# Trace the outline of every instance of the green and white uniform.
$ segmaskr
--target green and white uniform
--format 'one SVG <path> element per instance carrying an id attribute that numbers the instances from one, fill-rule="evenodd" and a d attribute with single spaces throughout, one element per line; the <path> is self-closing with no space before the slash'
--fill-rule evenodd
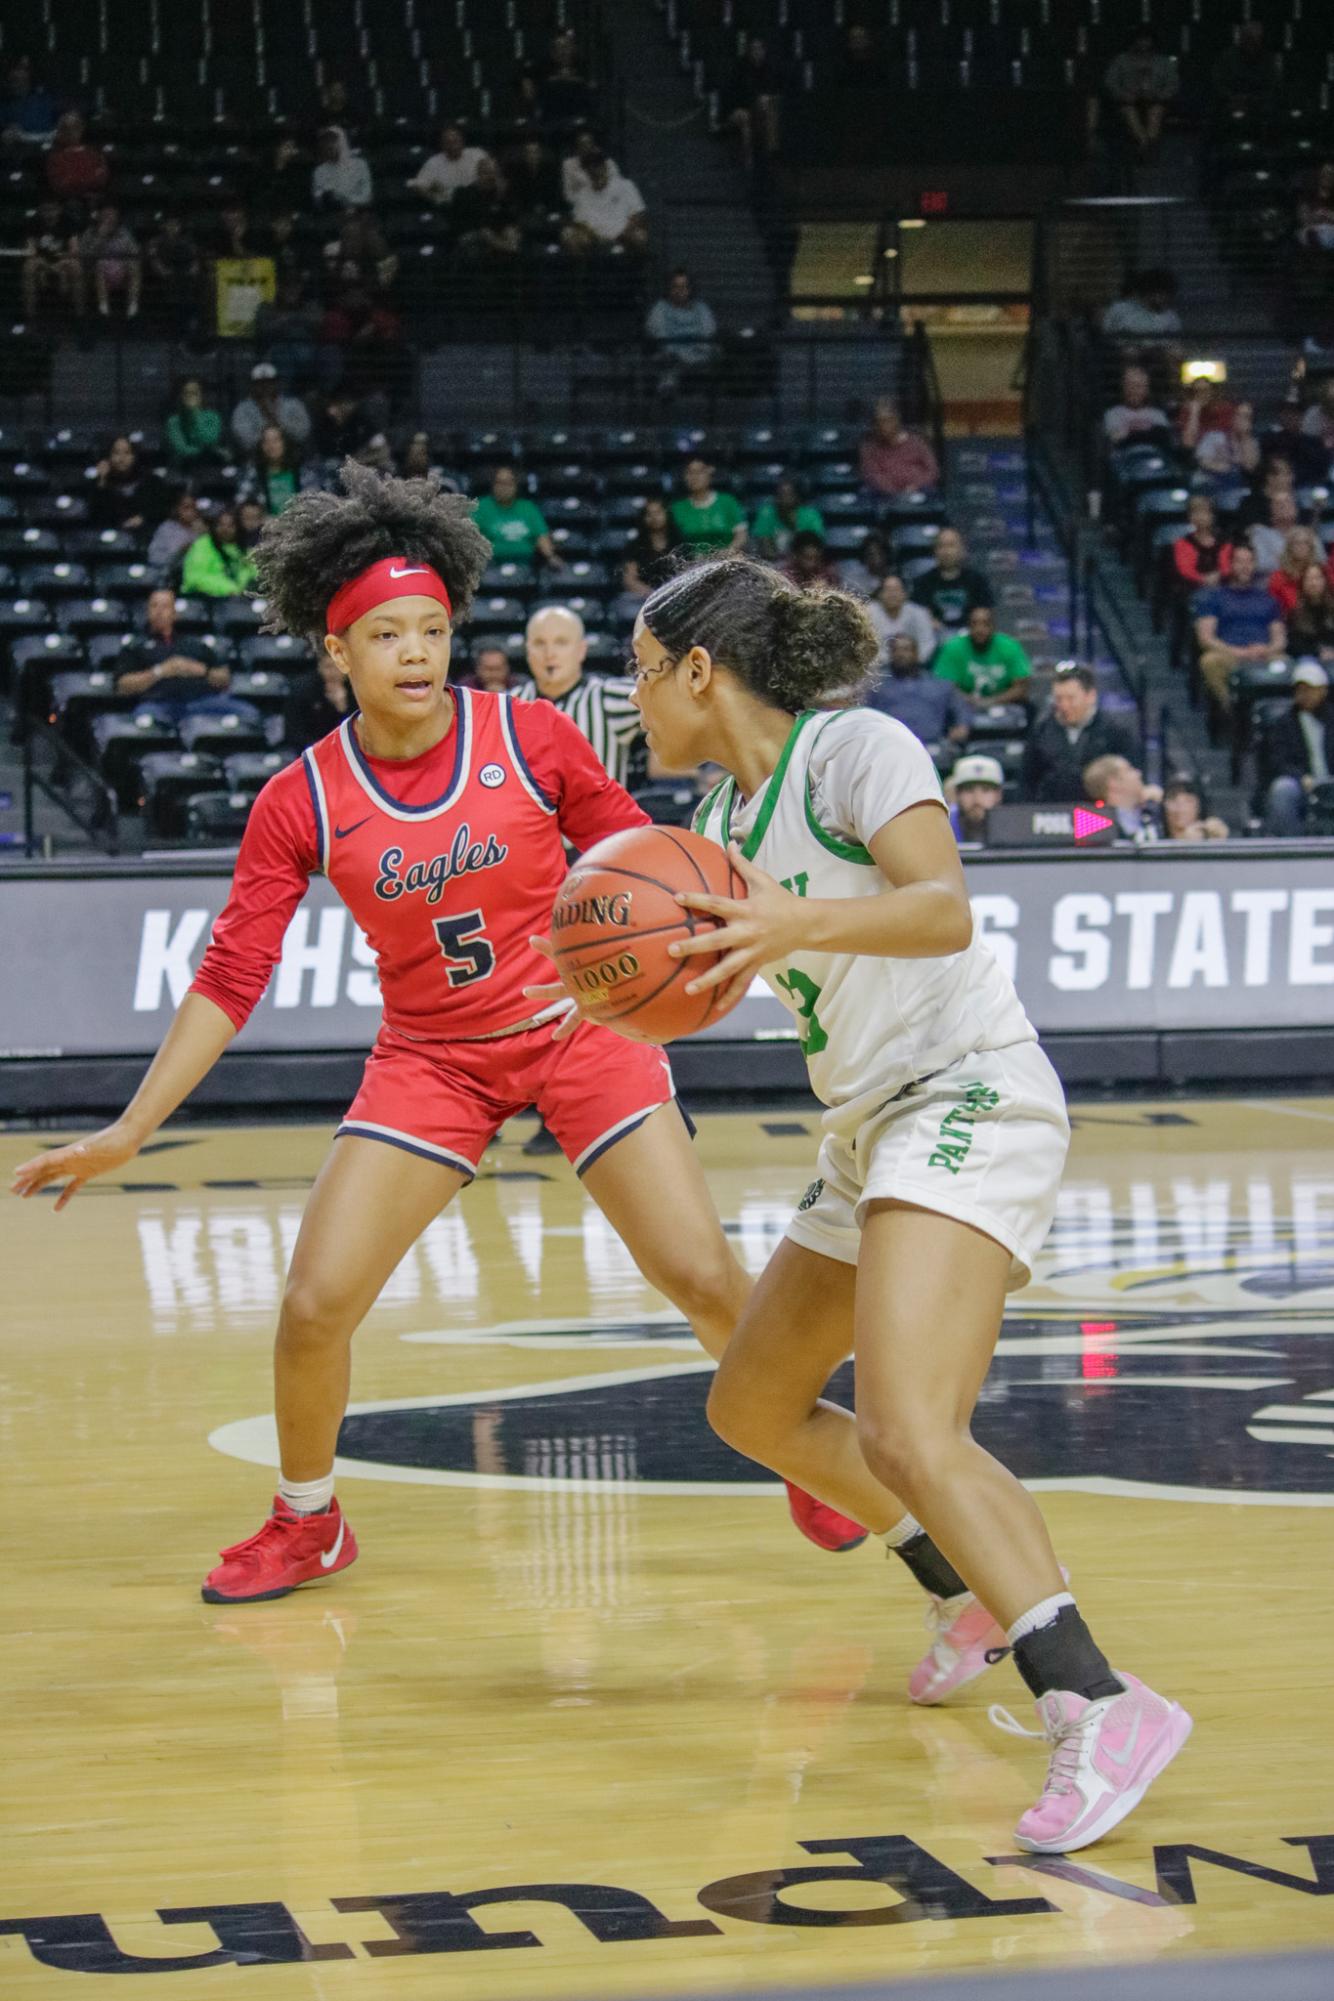
<path id="1" fill-rule="evenodd" d="M 808 1190 L 788 1235 L 824 1255 L 855 1263 L 866 1204 L 892 1198 L 956 1217 L 1000 1241 L 1012 1254 L 1011 1285 L 1024 1285 L 1052 1220 L 1069 1134 L 1062 1090 L 1013 986 L 977 935 L 964 952 L 945 958 L 895 958 L 802 950 L 761 974 L 793 1016 L 814 1091 L 826 1108 L 817 1182 Z M 869 851 L 869 841 L 899 814 L 925 801 L 943 806 L 939 779 L 924 749 L 905 727 L 875 710 L 808 711 L 797 717 L 774 772 L 753 797 L 742 803 L 730 777 L 701 802 L 694 830 L 722 845 L 735 838 L 747 857 L 798 895 L 825 900 L 879 894 L 888 888 Z"/>

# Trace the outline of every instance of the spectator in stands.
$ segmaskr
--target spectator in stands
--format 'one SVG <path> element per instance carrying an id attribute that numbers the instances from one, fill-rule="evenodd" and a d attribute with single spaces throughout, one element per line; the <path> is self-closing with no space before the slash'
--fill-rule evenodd
<path id="1" fill-rule="evenodd" d="M 181 216 L 168 211 L 161 217 L 158 229 L 147 244 L 146 260 L 152 305 L 180 327 L 199 309 L 201 260 L 197 245 L 185 230 Z"/>
<path id="2" fill-rule="evenodd" d="M 207 402 L 202 381 L 197 376 L 187 376 L 178 381 L 164 428 L 167 457 L 174 468 L 189 469 L 204 462 L 221 461 L 225 455 L 222 414 Z"/>
<path id="3" fill-rule="evenodd" d="M 51 299 L 70 314 L 78 315 L 82 297 L 81 268 L 77 257 L 73 256 L 67 232 L 63 227 L 60 204 L 52 199 L 39 204 L 25 242 L 21 275 L 21 293 L 24 318 L 30 322 L 36 319 L 46 303 Z"/>
<path id="4" fill-rule="evenodd" d="M 1277 424 L 1268 428 L 1262 436 L 1262 447 L 1267 464 L 1277 458 L 1288 465 L 1294 482 L 1299 486 L 1323 481 L 1330 470 L 1330 454 L 1325 450 L 1319 437 L 1308 434 L 1303 429 L 1304 413 L 1299 394 L 1293 392 L 1280 405 Z"/>
<path id="5" fill-rule="evenodd" d="M 142 281 L 142 264 L 138 242 L 121 218 L 118 208 L 108 201 L 98 208 L 94 222 L 77 239 L 78 253 L 85 276 L 91 278 L 93 298 L 99 317 L 110 318 L 113 298 L 121 300 L 126 319 L 136 318 L 140 308 Z"/>
<path id="6" fill-rule="evenodd" d="M 1083 773 L 1084 792 L 1090 800 L 1112 814 L 1116 822 L 1118 838 L 1140 845 L 1156 842 L 1160 838 L 1162 789 L 1147 785 L 1139 768 L 1123 755 L 1105 754 L 1089 762 Z"/>
<path id="7" fill-rule="evenodd" d="M 866 610 L 880 643 L 875 665 L 883 669 L 889 662 L 894 641 L 902 635 L 912 639 L 917 658 L 924 668 L 932 662 L 938 644 L 936 629 L 930 614 L 925 607 L 910 600 L 903 578 L 891 571 L 882 578 L 867 603 Z"/>
<path id="8" fill-rule="evenodd" d="M 1152 32 L 1146 28 L 1137 32 L 1128 48 L 1112 59 L 1104 75 L 1104 88 L 1138 156 L 1149 156 L 1161 139 L 1167 108 L 1178 93 L 1179 82 L 1175 60 L 1157 50 Z"/>
<path id="9" fill-rule="evenodd" d="M 479 146 L 469 145 L 463 128 L 459 123 L 452 121 L 440 129 L 438 150 L 428 158 L 418 172 L 408 183 L 409 188 L 425 197 L 437 206 L 449 203 L 460 188 L 471 186 L 476 179 L 479 166 L 489 155 Z"/>
<path id="10" fill-rule="evenodd" d="M 136 699 L 135 717 L 173 728 L 193 714 L 234 715 L 247 722 L 259 722 L 258 712 L 250 704 L 229 695 L 230 677 L 228 669 L 192 652 L 188 638 L 176 635 L 177 603 L 174 590 L 162 588 L 151 591 L 145 605 L 145 634 L 132 648 L 127 649 L 116 682 L 116 693 Z"/>
<path id="11" fill-rule="evenodd" d="M 326 366 L 336 367 L 341 386 L 359 402 L 370 430 L 387 428 L 393 411 L 403 392 L 411 363 L 400 318 L 383 297 L 375 297 L 360 284 L 344 286 L 333 299 L 320 322 L 320 338 Z"/>
<path id="12" fill-rule="evenodd" d="M 552 220 L 561 211 L 564 201 L 559 168 L 554 155 L 537 135 L 528 135 L 510 156 L 506 172 L 510 193 L 516 207 L 524 234 L 535 241 L 550 240 Z"/>
<path id="13" fill-rule="evenodd" d="M 642 600 L 671 572 L 673 552 L 681 546 L 681 536 L 664 499 L 654 496 L 645 501 L 634 537 L 628 546 L 622 568 L 622 584 L 624 595 L 633 600 Z"/>
<path id="14" fill-rule="evenodd" d="M 1208 428 L 1202 428 L 1193 449 L 1196 461 L 1202 471 L 1217 479 L 1252 476 L 1259 470 L 1261 457 L 1260 444 L 1254 428 L 1254 407 L 1249 401 L 1242 401 L 1233 405 L 1227 423 L 1202 421 Z"/>
<path id="15" fill-rule="evenodd" d="M 1263 114 L 1275 105 L 1280 81 L 1278 59 L 1265 47 L 1265 26 L 1260 20 L 1248 20 L 1239 25 L 1233 46 L 1222 51 L 1211 72 L 1216 114 L 1222 116 L 1238 112 Z"/>
<path id="16" fill-rule="evenodd" d="M 522 238 L 517 207 L 495 161 L 486 155 L 479 164 L 472 182 L 457 190 L 451 201 L 452 219 L 458 231 L 458 247 L 464 255 L 479 257 L 514 256 L 521 250 Z"/>
<path id="17" fill-rule="evenodd" d="M 564 200 L 572 208 L 579 195 L 589 189 L 588 163 L 604 151 L 591 126 L 581 126 L 572 136 L 570 152 L 561 160 L 561 183 Z M 615 160 L 608 158 L 608 166 L 612 177 L 618 177 L 620 170 Z"/>
<path id="18" fill-rule="evenodd" d="M 865 696 L 865 704 L 897 720 L 924 744 L 965 741 L 971 725 L 971 710 L 953 685 L 924 671 L 916 640 L 910 631 L 896 632 L 889 646 L 887 672 L 880 674 Z"/>
<path id="19" fill-rule="evenodd" d="M 373 197 L 373 186 L 370 168 L 363 156 L 351 147 L 346 130 L 335 124 L 325 128 L 319 135 L 317 163 L 311 179 L 311 198 L 316 208 L 360 208 L 369 206 Z"/>
<path id="20" fill-rule="evenodd" d="M 516 563 L 528 568 L 537 560 L 556 570 L 566 567 L 554 545 L 547 522 L 534 500 L 519 495 L 518 477 L 513 465 L 501 464 L 494 469 L 489 493 L 478 500 L 474 509 L 474 519 L 479 530 L 491 544 L 495 561 Z"/>
<path id="21" fill-rule="evenodd" d="M 142 461 L 134 444 L 128 436 L 120 435 L 113 439 L 106 455 L 94 468 L 94 480 L 88 496 L 88 517 L 91 525 L 134 534 L 147 530 L 161 519 L 166 507 L 166 496 L 160 480 Z"/>
<path id="22" fill-rule="evenodd" d="M 928 491 L 938 486 L 940 474 L 937 458 L 925 440 L 905 427 L 898 406 L 891 398 L 881 398 L 875 402 L 870 428 L 860 443 L 858 458 L 861 481 L 871 494 L 882 497 L 900 497 L 911 492 Z"/>
<path id="23" fill-rule="evenodd" d="M 888 65 L 876 46 L 868 27 L 854 23 L 847 31 L 843 55 L 835 73 L 834 88 L 838 97 L 852 100 L 854 120 L 884 113 L 883 100 L 891 87 L 892 80 Z"/>
<path id="24" fill-rule="evenodd" d="M 740 503 L 732 493 L 714 490 L 714 469 L 703 456 L 697 455 L 687 461 L 682 474 L 685 494 L 672 502 L 670 512 L 680 538 L 694 550 L 737 553 L 745 547 L 748 537 L 747 519 Z"/>
<path id="25" fill-rule="evenodd" d="M 283 134 L 277 139 L 271 168 L 265 186 L 265 195 L 284 212 L 297 212 L 305 209 L 310 199 L 312 162 L 297 138 L 291 134 Z"/>
<path id="26" fill-rule="evenodd" d="M 801 588 L 838 587 L 838 570 L 829 559 L 823 536 L 815 532 L 802 530 L 793 535 L 786 560 L 779 567 L 790 580 Z"/>
<path id="27" fill-rule="evenodd" d="M 449 491 L 457 490 L 452 482 L 445 482 L 442 469 L 438 464 L 432 451 L 428 432 L 418 431 L 412 434 L 403 449 L 399 466 L 399 474 L 405 478 L 420 478 L 437 476 Z"/>
<path id="28" fill-rule="evenodd" d="M 315 445 L 317 456 L 326 462 L 332 473 L 347 456 L 355 456 L 376 427 L 357 399 L 344 386 L 334 388 L 324 400 L 319 412 L 315 429 Z"/>
<path id="29" fill-rule="evenodd" d="M 991 607 L 994 598 L 987 577 L 967 563 L 966 545 L 957 529 L 946 527 L 937 535 L 934 546 L 934 566 L 916 577 L 913 587 L 913 599 L 927 609 L 941 637 L 963 629 L 972 610 L 977 607 Z"/>
<path id="30" fill-rule="evenodd" d="M 476 649 L 472 658 L 471 671 L 468 677 L 469 684 L 489 692 L 518 692 L 518 683 L 513 664 L 505 647 L 498 644 L 483 644 Z"/>
<path id="31" fill-rule="evenodd" d="M 553 128 L 576 125 L 588 119 L 593 107 L 593 89 L 580 64 L 576 36 L 567 28 L 552 37 L 545 73 L 539 78 L 539 102 L 542 121 Z"/>
<path id="32" fill-rule="evenodd" d="M 1285 540 L 1279 565 L 1269 576 L 1268 589 L 1280 616 L 1285 620 L 1295 608 L 1302 591 L 1303 580 L 1308 567 L 1321 561 L 1323 550 L 1313 530 L 1302 524 L 1290 530 Z"/>
<path id="33" fill-rule="evenodd" d="M 884 535 L 872 530 L 865 538 L 856 556 L 844 560 L 840 565 L 840 586 L 855 595 L 870 598 L 876 594 L 892 570 L 890 554 Z"/>
<path id="34" fill-rule="evenodd" d="M 250 595 L 256 587 L 256 570 L 252 557 L 240 546 L 238 517 L 233 507 L 225 506 L 218 509 L 207 525 L 205 532 L 192 543 L 186 553 L 182 571 L 182 591 L 187 595 L 202 595 L 215 598 Z"/>
<path id="35" fill-rule="evenodd" d="M 147 561 L 154 569 L 172 575 L 177 574 L 185 553 L 193 542 L 204 532 L 205 524 L 195 497 L 188 489 L 177 494 L 166 517 L 155 529 L 147 547 Z"/>
<path id="36" fill-rule="evenodd" d="M 1177 284 L 1174 275 L 1166 269 L 1155 268 L 1128 274 L 1119 298 L 1106 308 L 1101 321 L 1102 332 L 1109 337 L 1140 342 L 1161 342 L 1182 333 L 1182 318 L 1176 308 Z"/>
<path id="37" fill-rule="evenodd" d="M 1264 833 L 1275 838 L 1299 837 L 1304 830 L 1311 792 L 1334 778 L 1334 704 L 1329 695 L 1329 676 L 1324 666 L 1313 660 L 1303 660 L 1292 673 L 1292 707 L 1262 735 L 1259 750 L 1259 796 L 1262 802 Z"/>
<path id="38" fill-rule="evenodd" d="M 1152 401 L 1150 378 L 1144 367 L 1133 365 L 1123 370 L 1120 402 L 1106 410 L 1103 420 L 1104 435 L 1112 448 L 1134 441 L 1166 440 L 1170 430 L 1168 415 Z"/>
<path id="39" fill-rule="evenodd" d="M 1305 248 L 1322 251 L 1334 251 L 1334 161 L 1327 160 L 1321 164 L 1308 191 L 1299 202 L 1297 211 L 1298 241 Z"/>
<path id="40" fill-rule="evenodd" d="M 254 550 L 260 538 L 267 515 L 264 505 L 258 498 L 252 496 L 239 499 L 237 503 L 237 543 L 244 552 L 249 553 Z"/>
<path id="41" fill-rule="evenodd" d="M 1302 421 L 1303 435 L 1316 440 L 1328 463 L 1330 458 L 1334 458 L 1334 375 L 1323 383 L 1318 400 L 1307 409 Z"/>
<path id="42" fill-rule="evenodd" d="M 294 682 L 285 707 L 283 737 L 284 745 L 296 752 L 303 751 L 335 730 L 355 709 L 348 679 L 336 662 L 320 650 L 315 668 Z"/>
<path id="43" fill-rule="evenodd" d="M 1280 566 L 1289 534 L 1300 525 L 1299 508 L 1295 491 L 1290 484 L 1276 487 L 1268 504 L 1268 521 L 1252 526 L 1247 538 L 1256 556 L 1257 573 L 1262 579 L 1271 576 Z"/>
<path id="44" fill-rule="evenodd" d="M 307 280 L 299 269 L 278 276 L 275 297 L 271 300 L 262 300 L 256 312 L 253 329 L 254 342 L 285 382 L 305 380 L 317 374 L 322 314 L 307 300 Z"/>
<path id="45" fill-rule="evenodd" d="M 231 415 L 231 434 L 239 450 L 249 458 L 257 451 L 261 433 L 267 424 L 276 424 L 290 443 L 302 448 L 310 437 L 311 418 L 304 404 L 295 397 L 281 392 L 276 366 L 264 360 L 251 369 L 249 394 L 236 405 Z"/>
<path id="46" fill-rule="evenodd" d="M 1275 600 L 1257 579 L 1254 551 L 1244 542 L 1234 546 L 1230 574 L 1220 585 L 1197 592 L 1192 608 L 1200 654 L 1200 671 L 1212 698 L 1222 711 L 1230 713 L 1232 702 L 1230 683 L 1232 674 L 1244 664 L 1268 661 L 1283 655 L 1286 645 L 1285 629 Z"/>
<path id="47" fill-rule="evenodd" d="M 269 215 L 261 236 L 262 254 L 270 258 L 274 264 L 276 283 L 280 293 L 286 285 L 294 283 L 309 284 L 311 276 L 310 262 L 297 233 L 298 216 L 296 210 L 280 209 Z"/>
<path id="48" fill-rule="evenodd" d="M 223 205 L 218 214 L 212 244 L 213 255 L 245 262 L 259 255 L 257 243 L 251 238 L 251 217 L 245 205 L 238 197 L 234 196 Z"/>
<path id="49" fill-rule="evenodd" d="M 277 424 L 267 424 L 262 431 L 256 452 L 238 490 L 238 499 L 258 499 L 267 514 L 275 516 L 283 512 L 297 493 L 317 482 L 303 474 L 300 456 Z"/>
<path id="50" fill-rule="evenodd" d="M 705 369 L 717 358 L 717 321 L 709 304 L 695 296 L 689 272 L 680 267 L 671 273 L 665 294 L 650 308 L 645 320 L 645 334 L 661 367 L 658 382 L 659 393 L 670 395 L 679 387 L 681 377 Z"/>
<path id="51" fill-rule="evenodd" d="M 824 538 L 825 524 L 821 511 L 812 503 L 803 499 L 797 480 L 788 473 L 778 481 L 772 498 L 762 503 L 751 527 L 751 536 L 757 554 L 769 561 L 788 555 L 795 534 L 806 532 Z"/>
<path id="52" fill-rule="evenodd" d="M 965 631 L 943 641 L 934 659 L 933 674 L 954 684 L 975 708 L 987 708 L 999 702 L 1027 703 L 1032 697 L 1032 663 L 1020 642 L 1009 635 L 998 632 L 992 607 L 978 604 L 969 611 Z"/>
<path id="53" fill-rule="evenodd" d="M 996 757 L 985 754 L 972 754 L 959 759 L 951 773 L 945 789 L 947 799 L 952 801 L 949 808 L 950 825 L 958 843 L 982 843 L 986 841 L 988 815 L 1003 799 L 1004 771 Z"/>
<path id="54" fill-rule="evenodd" d="M 45 162 L 46 181 L 52 195 L 65 204 L 88 202 L 107 187 L 110 177 L 110 168 L 105 154 L 100 148 L 87 142 L 83 117 L 76 111 L 68 111 L 61 117 L 56 127 L 54 140 Z"/>
<path id="55" fill-rule="evenodd" d="M 1273 502 L 1281 494 L 1296 497 L 1292 467 L 1288 459 L 1282 456 L 1273 456 L 1264 462 L 1258 491 L 1253 487 L 1237 511 L 1235 519 L 1239 533 L 1248 534 L 1253 526 L 1271 523 Z"/>
<path id="56" fill-rule="evenodd" d="M 1163 790 L 1161 808 L 1162 824 L 1161 831 L 1163 840 L 1193 843 L 1227 840 L 1231 830 L 1221 816 L 1206 814 L 1204 793 L 1199 779 L 1189 774 L 1179 774 L 1169 779 Z"/>
<path id="57" fill-rule="evenodd" d="M 1069 661 L 1058 665 L 1052 685 L 1049 710 L 1037 724 L 1026 742 L 1021 777 L 1023 798 L 1040 803 L 1070 803 L 1084 799 L 1083 772 L 1096 758 L 1113 753 L 1136 763 L 1140 754 L 1137 734 L 1132 724 L 1104 712 L 1099 702 L 1095 676 L 1089 668 Z"/>
<path id="58" fill-rule="evenodd" d="M 1334 589 L 1328 571 L 1320 561 L 1312 561 L 1303 572 L 1300 592 L 1285 621 L 1288 649 L 1294 658 L 1315 658 L 1328 668 L 1334 664 Z"/>
<path id="59" fill-rule="evenodd" d="M 533 681 L 519 690 L 519 699 L 547 699 L 566 714 L 587 738 L 596 756 L 615 780 L 625 785 L 632 745 L 644 727 L 632 699 L 630 682 L 601 675 L 584 676 L 587 642 L 583 621 L 567 606 L 549 605 L 538 608 L 529 620 L 526 635 L 527 662 Z"/>
<path id="60" fill-rule="evenodd" d="M 643 199 L 635 183 L 619 173 L 613 174 L 607 157 L 599 152 L 588 156 L 583 164 L 588 184 L 574 200 L 571 222 L 561 234 L 564 248 L 576 254 L 613 250 L 640 255 L 648 245 L 648 222 Z"/>
<path id="61" fill-rule="evenodd" d="M 1214 585 L 1231 570 L 1232 548 L 1219 535 L 1215 505 L 1207 495 L 1195 494 L 1188 503 L 1188 530 L 1173 546 L 1173 560 L 1176 574 L 1181 583 L 1194 590 L 1207 585 Z"/>
<path id="62" fill-rule="evenodd" d="M 48 140 L 56 129 L 58 112 L 55 96 L 35 82 L 30 57 L 20 56 L 9 65 L 4 91 L 0 96 L 0 134 L 7 143 L 23 142 L 34 143 Z"/>
<path id="63" fill-rule="evenodd" d="M 721 107 L 724 124 L 738 136 L 746 169 L 753 170 L 757 160 L 768 160 L 778 152 L 779 123 L 784 79 L 769 57 L 767 43 L 759 36 L 751 35 L 746 41 L 740 58 L 722 92 Z"/>
<path id="64" fill-rule="evenodd" d="M 325 126 L 353 126 L 356 122 L 358 108 L 354 106 L 353 95 L 345 81 L 340 78 L 334 78 L 322 85 L 319 95 L 320 123 Z"/>
<path id="65" fill-rule="evenodd" d="M 390 246 L 374 216 L 367 210 L 348 210 L 340 218 L 337 234 L 324 245 L 325 269 L 335 274 L 340 285 L 357 284 L 383 291 L 392 285 L 399 269 L 399 259 Z"/>

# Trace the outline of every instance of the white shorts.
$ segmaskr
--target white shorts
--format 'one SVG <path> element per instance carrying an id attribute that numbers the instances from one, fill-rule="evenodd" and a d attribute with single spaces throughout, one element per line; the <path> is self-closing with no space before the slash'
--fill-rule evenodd
<path id="1" fill-rule="evenodd" d="M 826 1133 L 817 1160 L 818 1179 L 809 1187 L 786 1233 L 790 1241 L 845 1263 L 856 1263 L 868 1203 L 894 1199 L 958 1219 L 996 1240 L 1012 1254 L 1008 1291 L 1026 1285 L 1054 1215 L 1070 1132 L 1062 1087 L 1050 1062 L 1036 1042 L 1022 1042 L 1000 1050 L 973 1054 L 906 1089 L 870 1117 L 850 1140 Z"/>

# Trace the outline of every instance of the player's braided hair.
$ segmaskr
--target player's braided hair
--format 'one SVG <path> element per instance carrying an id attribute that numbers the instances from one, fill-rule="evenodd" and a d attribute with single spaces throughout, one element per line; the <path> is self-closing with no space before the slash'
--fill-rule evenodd
<path id="1" fill-rule="evenodd" d="M 267 602 L 266 628 L 321 640 L 328 605 L 337 591 L 376 562 L 395 555 L 432 565 L 449 591 L 456 626 L 466 615 L 482 574 L 491 559 L 491 548 L 471 519 L 471 504 L 466 497 L 444 493 L 436 476 L 408 479 L 388 477 L 349 459 L 340 470 L 342 494 L 317 490 L 297 495 L 280 515 L 266 522 L 254 551 L 261 591 Z"/>
<path id="2" fill-rule="evenodd" d="M 811 707 L 845 706 L 857 700 L 878 651 L 876 633 L 859 601 L 832 588 L 800 589 L 772 569 L 746 557 L 728 556 L 689 564 L 654 590 L 642 606 L 645 625 L 664 648 L 676 658 L 700 645 L 721 665 L 733 671 L 759 700 L 792 713 Z"/>

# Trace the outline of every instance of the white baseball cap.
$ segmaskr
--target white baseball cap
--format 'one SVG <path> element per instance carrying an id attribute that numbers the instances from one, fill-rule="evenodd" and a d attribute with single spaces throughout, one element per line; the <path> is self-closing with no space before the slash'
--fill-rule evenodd
<path id="1" fill-rule="evenodd" d="M 951 774 L 951 781 L 956 788 L 971 784 L 987 784 L 1002 789 L 1004 784 L 1003 768 L 997 759 L 982 753 L 963 757 L 957 762 Z"/>
<path id="2" fill-rule="evenodd" d="M 1296 666 L 1292 678 L 1293 686 L 1302 685 L 1325 688 L 1329 687 L 1329 676 L 1324 666 L 1314 659 L 1304 659 Z"/>
<path id="3" fill-rule="evenodd" d="M 272 380 L 276 379 L 278 371 L 272 363 L 260 361 L 251 369 L 251 381 Z"/>

